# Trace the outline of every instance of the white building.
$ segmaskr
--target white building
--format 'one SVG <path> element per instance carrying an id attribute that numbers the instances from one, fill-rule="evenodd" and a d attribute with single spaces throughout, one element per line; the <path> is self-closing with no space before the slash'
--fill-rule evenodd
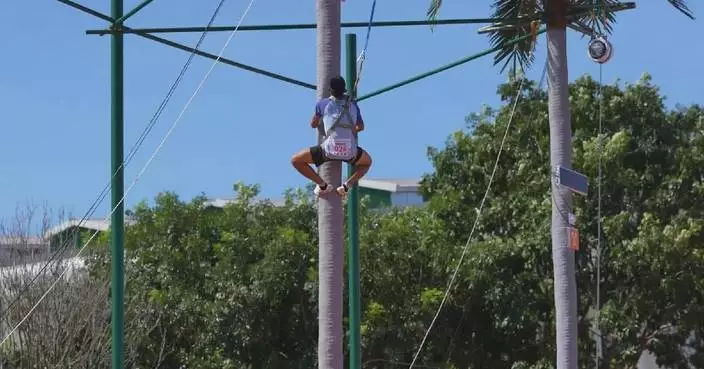
<path id="1" fill-rule="evenodd" d="M 418 179 L 367 179 L 365 178 L 359 181 L 358 186 L 360 198 L 368 198 L 370 208 L 376 209 L 392 207 L 422 206 L 425 202 L 420 192 L 420 183 Z M 206 201 L 205 206 L 218 208 L 222 208 L 235 201 L 231 198 L 217 198 Z M 278 199 L 265 199 L 276 206 L 282 206 L 285 204 L 284 200 Z"/>
<path id="2" fill-rule="evenodd" d="M 420 181 L 417 179 L 369 179 L 363 178 L 359 183 L 359 190 L 360 198 L 368 197 L 370 204 L 370 208 L 391 207 L 423 206 L 425 200 L 420 192 Z"/>

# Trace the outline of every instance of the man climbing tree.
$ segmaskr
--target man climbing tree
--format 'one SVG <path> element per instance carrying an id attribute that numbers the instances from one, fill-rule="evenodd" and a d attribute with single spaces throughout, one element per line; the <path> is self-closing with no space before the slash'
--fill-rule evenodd
<path id="1" fill-rule="evenodd" d="M 304 176 L 317 184 L 314 191 L 316 195 L 321 196 L 332 191 L 331 187 L 311 168 L 310 164 L 314 164 L 318 167 L 327 161 L 334 160 L 344 161 L 351 165 L 354 165 L 355 169 L 351 176 L 336 190 L 340 196 L 345 196 L 351 186 L 364 176 L 371 166 L 372 161 L 370 155 L 361 147 L 357 145 L 357 134 L 364 129 L 364 124 L 359 107 L 346 92 L 346 81 L 338 75 L 330 80 L 330 97 L 321 99 L 315 106 L 315 111 L 311 123 L 311 128 L 318 128 L 322 119 L 325 135 L 321 144 L 304 149 L 293 155 L 291 161 L 293 166 Z"/>

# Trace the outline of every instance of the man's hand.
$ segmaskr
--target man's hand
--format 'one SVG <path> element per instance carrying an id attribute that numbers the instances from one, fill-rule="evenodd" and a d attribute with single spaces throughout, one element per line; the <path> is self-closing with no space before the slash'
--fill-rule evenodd
<path id="1" fill-rule="evenodd" d="M 355 127 L 355 132 L 360 132 L 364 130 L 364 124 L 360 124 L 358 123 Z"/>
<path id="2" fill-rule="evenodd" d="M 317 128 L 319 126 L 320 122 L 320 117 L 319 117 L 316 115 L 314 115 L 312 119 L 310 124 L 312 128 Z"/>

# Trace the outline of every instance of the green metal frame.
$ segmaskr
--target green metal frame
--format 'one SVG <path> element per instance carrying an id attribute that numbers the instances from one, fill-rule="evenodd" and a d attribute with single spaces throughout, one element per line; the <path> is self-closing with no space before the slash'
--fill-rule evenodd
<path id="1" fill-rule="evenodd" d="M 361 319 L 360 261 L 359 240 L 359 216 L 358 212 L 359 202 L 359 187 L 355 185 L 349 189 L 347 207 L 348 247 L 348 269 L 349 319 L 349 368 L 361 368 L 361 329 L 360 325 Z M 356 47 L 356 34 L 345 34 L 345 57 L 347 89 L 352 97 L 356 97 L 355 83 L 357 78 Z M 348 165 L 348 177 L 352 175 L 354 169 L 354 165 Z"/>
<path id="2" fill-rule="evenodd" d="M 317 27 L 315 23 L 307 23 L 303 24 L 283 24 L 261 25 L 242 25 L 237 28 L 233 26 L 192 27 L 136 28 L 121 33 L 183 33 L 194 32 L 201 33 L 205 31 L 211 32 L 234 31 L 263 31 L 286 30 L 297 30 L 314 29 Z M 500 22 L 504 24 L 518 24 L 538 19 L 525 17 L 524 18 L 508 19 L 486 18 L 462 18 L 454 19 L 430 20 L 398 21 L 380 21 L 372 22 L 372 27 L 398 27 L 427 25 L 431 26 L 440 25 L 457 25 L 472 24 L 493 23 Z M 342 22 L 340 28 L 368 28 L 369 22 Z M 109 29 L 92 29 L 85 32 L 89 35 L 105 35 L 119 31 Z"/>
<path id="3" fill-rule="evenodd" d="M 410 78 L 364 95 L 357 98 L 357 102 L 362 101 L 395 89 L 431 76 L 458 66 L 468 62 L 490 54 L 499 50 L 501 47 L 495 47 L 473 55 L 463 58 L 430 71 L 416 75 Z M 520 42 L 533 36 L 531 35 L 527 35 L 518 37 L 506 44 L 506 46 Z M 536 34 L 541 34 L 547 31 L 545 29 L 541 29 Z"/>
<path id="4" fill-rule="evenodd" d="M 123 9 L 123 0 L 111 0 L 111 12 L 109 16 L 70 0 L 56 0 L 62 3 L 110 23 L 109 29 L 85 31 L 89 35 L 111 35 L 111 156 L 112 191 L 111 198 L 113 213 L 111 219 L 112 291 L 112 369 L 122 369 L 124 362 L 124 242 L 124 171 L 123 167 L 124 131 L 124 34 L 131 34 L 204 57 L 217 60 L 224 64 L 246 70 L 315 91 L 315 85 L 224 58 L 205 52 L 153 35 L 154 33 L 234 31 L 234 26 L 155 28 L 132 29 L 122 24 L 154 0 L 144 0 L 126 14 Z M 361 339 L 360 324 L 361 320 L 359 246 L 359 187 L 354 185 L 350 190 L 348 201 L 347 216 L 349 239 L 349 293 L 350 369 L 361 368 Z M 523 24 L 539 19 L 526 17 L 513 19 L 488 18 L 402 21 L 380 21 L 371 23 L 371 27 L 387 27 L 451 25 L 490 23 L 506 25 L 513 24 Z M 359 97 L 356 101 L 363 101 L 495 52 L 499 48 L 491 48 Z M 345 34 L 346 73 L 350 91 L 357 97 L 357 91 L 353 91 L 356 74 L 356 34 Z M 279 24 L 275 25 L 264 25 L 240 26 L 237 31 L 298 30 L 316 28 L 316 24 Z M 610 8 L 616 11 L 636 8 L 634 2 L 616 4 Z M 344 28 L 369 27 L 369 22 L 347 22 L 340 25 Z M 593 8 L 585 6 L 574 10 L 570 17 L 587 14 Z M 520 42 L 531 36 L 527 35 L 512 40 L 508 45 Z M 348 174 L 354 169 L 348 166 Z M 546 32 L 542 28 L 539 33 Z"/>
<path id="5" fill-rule="evenodd" d="M 137 5 L 137 6 L 127 13 L 119 17 L 114 21 L 114 24 L 121 24 L 129 18 L 136 14 L 138 12 L 153 1 L 154 0 L 144 0 L 143 2 Z"/>
<path id="6" fill-rule="evenodd" d="M 112 321 L 112 368 L 123 369 L 124 359 L 124 200 L 124 168 L 123 164 L 124 156 L 124 47 L 123 34 L 117 33 L 111 35 L 111 167 L 112 178 L 111 189 L 111 207 L 113 211 L 111 217 L 111 251 L 112 261 L 111 265 L 112 309 L 111 317 Z M 123 18 L 123 0 L 111 0 L 111 15 L 113 19 Z"/>

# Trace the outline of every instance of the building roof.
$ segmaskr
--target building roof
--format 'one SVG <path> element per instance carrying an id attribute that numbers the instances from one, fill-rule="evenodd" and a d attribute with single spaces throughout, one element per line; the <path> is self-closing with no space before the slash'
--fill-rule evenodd
<path id="1" fill-rule="evenodd" d="M 386 179 L 382 178 L 378 179 L 370 179 L 364 178 L 359 181 L 359 187 L 368 188 L 392 192 L 417 192 L 420 187 L 420 183 L 419 179 Z"/>
<path id="2" fill-rule="evenodd" d="M 420 185 L 419 179 L 362 179 L 358 182 L 360 187 L 380 190 L 392 192 L 418 192 Z M 223 208 L 228 205 L 237 201 L 233 198 L 213 198 L 204 202 L 204 206 L 207 207 Z M 269 201 L 275 206 L 285 206 L 285 199 L 258 199 L 254 202 L 260 202 Z"/>
<path id="3" fill-rule="evenodd" d="M 24 245 L 28 246 L 37 245 L 44 245 L 44 238 L 37 236 L 0 236 L 0 246 L 7 246 Z"/>
<path id="4" fill-rule="evenodd" d="M 207 207 L 224 208 L 225 206 L 236 202 L 236 199 L 232 198 L 214 198 L 204 202 L 203 206 Z M 273 204 L 271 205 L 278 206 L 285 206 L 285 199 L 258 199 L 254 202 L 269 202 Z"/>
<path id="5" fill-rule="evenodd" d="M 365 179 L 367 178 L 359 180 L 359 185 L 360 187 L 392 192 L 418 192 L 420 185 L 420 180 L 411 178 L 407 179 Z M 207 207 L 223 208 L 228 205 L 237 201 L 233 198 L 214 198 L 205 201 L 204 206 Z M 285 199 L 258 199 L 254 202 L 270 201 L 274 206 L 285 206 Z"/>
<path id="6" fill-rule="evenodd" d="M 418 192 L 420 184 L 418 179 L 386 179 L 382 178 L 378 179 L 370 179 L 364 178 L 359 181 L 360 187 L 392 192 Z M 81 221 L 78 219 L 73 219 L 64 222 L 53 227 L 46 232 L 44 236 L 46 238 L 51 237 L 73 227 L 81 226 L 81 228 L 99 231 L 107 231 L 110 227 L 110 220 L 102 219 L 88 219 Z M 206 201 L 203 206 L 210 207 L 223 208 L 227 205 L 235 202 L 235 198 L 215 198 Z M 257 202 L 269 201 L 275 206 L 281 206 L 285 205 L 285 199 L 258 199 Z M 134 219 L 127 217 L 124 222 L 129 225 L 134 224 Z"/>
<path id="7" fill-rule="evenodd" d="M 223 208 L 227 205 L 228 205 L 234 202 L 234 199 L 230 198 L 214 198 L 216 199 L 211 199 L 204 202 L 204 206 L 206 207 L 210 207 Z"/>
<path id="8" fill-rule="evenodd" d="M 44 237 L 46 238 L 51 237 L 71 228 L 80 226 L 81 228 L 99 231 L 107 231 L 110 227 L 111 221 L 104 219 L 87 219 L 82 221 L 82 223 L 80 219 L 71 219 L 55 226 L 50 229 L 45 233 Z M 134 224 L 134 220 L 126 216 L 125 220 L 125 224 L 129 225 Z"/>

